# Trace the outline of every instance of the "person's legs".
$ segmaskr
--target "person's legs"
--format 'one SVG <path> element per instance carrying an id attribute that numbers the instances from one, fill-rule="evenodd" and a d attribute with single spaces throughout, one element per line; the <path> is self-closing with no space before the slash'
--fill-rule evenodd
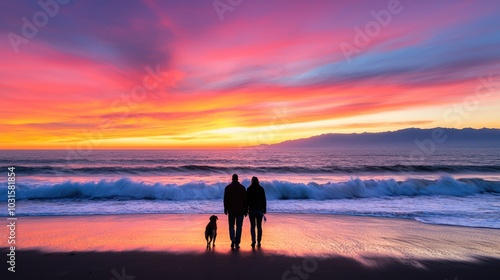
<path id="1" fill-rule="evenodd" d="M 250 225 L 250 230 L 252 242 L 252 246 L 254 246 L 256 242 L 255 230 L 256 222 L 256 216 L 254 211 L 250 211 L 249 215 Z"/>
<path id="2" fill-rule="evenodd" d="M 234 242 L 237 248 L 238 248 L 241 240 L 242 228 L 242 227 L 244 216 L 242 215 L 238 216 L 236 216 L 236 229 L 235 240 Z"/>
<path id="3" fill-rule="evenodd" d="M 257 229 L 257 237 L 258 245 L 260 246 L 261 241 L 262 237 L 262 226 L 263 212 L 261 211 L 257 211 L 255 219 L 256 217 Z"/>
<path id="4" fill-rule="evenodd" d="M 229 236 L 231 240 L 231 245 L 232 249 L 234 247 L 235 239 L 235 222 L 236 216 L 232 215 L 233 214 L 228 214 L 229 233 Z"/>

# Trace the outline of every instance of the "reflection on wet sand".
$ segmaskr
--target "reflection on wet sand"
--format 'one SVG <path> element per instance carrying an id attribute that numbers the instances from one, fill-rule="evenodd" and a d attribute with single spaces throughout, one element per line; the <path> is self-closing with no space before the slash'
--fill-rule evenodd
<path id="1" fill-rule="evenodd" d="M 431 259 L 464 260 L 479 256 L 500 258 L 500 230 L 428 225 L 408 220 L 325 215 L 295 214 L 276 214 L 270 213 L 264 227 L 263 247 L 252 252 L 248 218 L 244 222 L 241 248 L 237 254 L 258 254 L 325 257 L 336 256 L 344 256 L 366 261 L 381 256 L 403 259 Z M 209 252 L 205 251 L 204 229 L 210 215 L 154 214 L 156 215 L 144 215 L 49 217 L 20 217 L 19 236 L 23 238 L 19 246 L 22 250 L 35 249 L 52 252 L 91 251 L 128 251 L 132 250 L 153 251 L 164 251 L 178 253 L 200 253 L 219 254 L 236 253 L 230 249 L 226 215 L 219 214 L 217 243 L 215 248 Z"/>

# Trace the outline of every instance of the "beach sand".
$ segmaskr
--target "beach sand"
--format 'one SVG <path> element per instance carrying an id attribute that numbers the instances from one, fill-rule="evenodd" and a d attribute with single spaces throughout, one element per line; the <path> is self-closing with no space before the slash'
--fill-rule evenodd
<path id="1" fill-rule="evenodd" d="M 254 250 L 250 247 L 249 221 L 245 218 L 241 249 L 236 251 L 230 250 L 226 215 L 219 214 L 217 243 L 213 250 L 205 250 L 204 230 L 210 215 L 172 215 L 168 214 L 142 215 L 35 217 L 19 217 L 17 222 L 16 273 L 8 272 L 6 263 L 0 274 L 2 279 L 133 279 L 197 279 L 500 279 L 500 230 L 422 224 L 411 220 L 326 215 L 269 213 L 264 228 L 262 247 Z M 7 240 L 4 230 L 1 238 Z"/>

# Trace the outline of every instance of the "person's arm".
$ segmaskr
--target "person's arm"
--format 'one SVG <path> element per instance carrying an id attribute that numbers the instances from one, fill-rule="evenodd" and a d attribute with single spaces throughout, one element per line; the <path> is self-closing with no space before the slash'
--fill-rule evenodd
<path id="1" fill-rule="evenodd" d="M 243 205 L 244 215 L 246 216 L 248 212 L 248 205 L 247 196 L 247 192 L 244 186 L 242 186 L 243 188 L 242 197 L 243 195 Z"/>
<path id="2" fill-rule="evenodd" d="M 263 212 L 265 215 L 267 211 L 267 201 L 265 192 L 264 188 L 262 188 L 263 203 L 264 207 Z"/>
<path id="3" fill-rule="evenodd" d="M 249 212 L 251 200 L 250 198 L 251 194 L 251 190 L 249 187 L 246 191 L 246 195 L 247 201 L 246 211 Z"/>
<path id="4" fill-rule="evenodd" d="M 227 186 L 224 191 L 223 205 L 224 207 L 224 214 L 226 214 L 227 216 L 228 210 L 227 212 L 228 204 L 227 198 L 228 200 L 227 191 Z"/>

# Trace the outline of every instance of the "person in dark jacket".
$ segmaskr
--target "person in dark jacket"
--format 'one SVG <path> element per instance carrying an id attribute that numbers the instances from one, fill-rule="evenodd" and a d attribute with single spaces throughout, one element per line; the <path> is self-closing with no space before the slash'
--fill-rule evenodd
<path id="1" fill-rule="evenodd" d="M 225 188 L 224 195 L 224 213 L 228 216 L 229 230 L 229 234 L 231 241 L 231 248 L 234 249 L 234 248 L 239 249 L 239 246 L 241 239 L 242 228 L 244 216 L 248 215 L 247 214 L 247 198 L 246 191 L 245 187 L 238 182 L 238 175 L 233 173 L 232 178 L 232 182 Z M 235 223 L 236 225 L 236 232 L 235 229 Z"/>
<path id="2" fill-rule="evenodd" d="M 256 241 L 255 227 L 257 226 L 257 246 L 260 247 L 261 246 L 262 232 L 262 222 L 263 216 L 266 212 L 266 207 L 267 207 L 265 191 L 259 183 L 258 177 L 252 177 L 251 184 L 247 190 L 247 196 L 249 211 L 249 216 L 251 227 L 250 229 L 252 241 L 251 247 L 255 247 Z"/>

